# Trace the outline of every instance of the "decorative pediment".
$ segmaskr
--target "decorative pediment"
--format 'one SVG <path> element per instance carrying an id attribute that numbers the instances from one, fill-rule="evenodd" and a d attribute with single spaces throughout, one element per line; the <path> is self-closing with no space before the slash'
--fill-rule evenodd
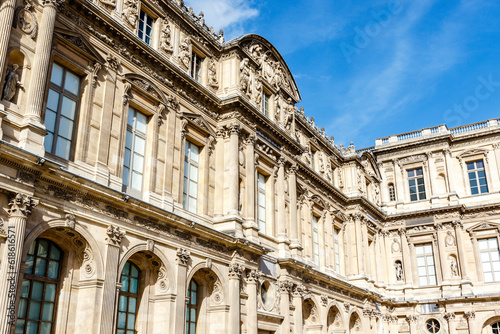
<path id="1" fill-rule="evenodd" d="M 161 90 L 153 83 L 149 80 L 142 76 L 134 73 L 129 73 L 125 75 L 126 80 L 135 88 L 150 97 L 154 100 L 162 103 L 166 105 L 168 104 L 169 100 Z M 169 107 L 173 107 L 170 104 Z"/>
<path id="2" fill-rule="evenodd" d="M 500 228 L 500 224 L 496 223 L 488 222 L 480 222 L 467 229 L 467 232 L 471 233 L 476 232 L 487 230 L 491 230 L 495 229 L 499 230 Z"/>
<path id="3" fill-rule="evenodd" d="M 274 46 L 268 41 L 262 37 L 257 35 L 248 35 L 241 38 L 238 43 L 249 58 L 252 59 L 257 68 L 260 78 L 270 86 L 277 90 L 282 90 L 288 94 L 296 104 L 301 98 L 298 89 L 292 74 L 283 58 Z"/>
<path id="4" fill-rule="evenodd" d="M 182 118 L 186 120 L 188 122 L 186 125 L 188 124 L 196 128 L 204 133 L 208 136 L 216 137 L 216 134 L 214 130 L 210 124 L 200 115 L 191 113 L 182 113 Z"/>
<path id="5" fill-rule="evenodd" d="M 317 195 L 313 195 L 311 198 L 312 202 L 317 205 L 321 207 L 322 208 L 326 209 L 330 206 L 329 205 L 325 203 L 325 202 L 321 197 Z"/>
<path id="6" fill-rule="evenodd" d="M 472 156 L 486 156 L 487 152 L 488 152 L 487 150 L 479 149 L 472 149 L 463 152 L 456 157 L 459 159 L 465 159 Z"/>
<path id="7" fill-rule="evenodd" d="M 79 53 L 83 52 L 87 57 L 93 60 L 103 64 L 105 63 L 105 60 L 89 41 L 77 32 L 68 30 L 61 28 L 56 27 L 54 30 L 55 34 L 70 47 L 79 51 Z"/>

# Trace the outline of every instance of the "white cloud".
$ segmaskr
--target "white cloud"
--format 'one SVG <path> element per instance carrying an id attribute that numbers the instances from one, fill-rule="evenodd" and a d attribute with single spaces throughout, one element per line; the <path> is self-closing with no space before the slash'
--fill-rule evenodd
<path id="1" fill-rule="evenodd" d="M 201 11 L 203 11 L 205 17 L 205 21 L 208 26 L 214 26 L 215 30 L 224 29 L 226 33 L 225 35 L 227 40 L 244 32 L 241 25 L 246 21 L 255 17 L 260 13 L 253 1 L 245 0 L 189 0 L 185 2 L 187 6 L 191 6 L 197 15 Z"/>

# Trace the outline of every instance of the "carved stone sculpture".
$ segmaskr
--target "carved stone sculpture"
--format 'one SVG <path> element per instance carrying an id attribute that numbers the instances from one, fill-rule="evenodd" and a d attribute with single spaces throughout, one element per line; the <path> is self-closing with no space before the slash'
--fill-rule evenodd
<path id="1" fill-rule="evenodd" d="M 255 85 L 254 96 L 253 96 L 255 103 L 259 108 L 262 102 L 262 80 L 260 76 L 261 75 L 257 75 L 255 79 Z"/>
<path id="2" fill-rule="evenodd" d="M 24 90 L 24 88 L 22 84 L 19 80 L 19 75 L 17 72 L 18 67 L 19 69 L 19 64 L 12 64 L 12 69 L 8 69 L 5 76 L 5 80 L 3 92 L 2 99 L 6 100 L 11 101 L 15 95 L 18 87 Z"/>
<path id="3" fill-rule="evenodd" d="M 403 272 L 402 263 L 398 261 L 395 265 L 396 275 L 396 280 L 398 281 L 402 281 L 403 279 Z"/>
<path id="4" fill-rule="evenodd" d="M 173 50 L 173 48 L 171 44 L 171 29 L 169 23 L 167 19 L 163 19 L 163 23 L 160 38 L 160 49 L 163 51 L 168 54 L 172 54 Z"/>
<path id="5" fill-rule="evenodd" d="M 456 259 L 453 257 L 451 258 L 450 267 L 452 277 L 456 277 L 459 276 L 458 269 L 458 267 Z"/>
<path id="6" fill-rule="evenodd" d="M 240 65 L 240 87 L 242 92 L 248 97 L 250 97 L 252 93 L 251 80 L 250 73 L 249 60 L 250 59 L 247 58 L 243 59 Z"/>
<path id="7" fill-rule="evenodd" d="M 188 67 L 189 69 L 190 57 L 190 42 L 189 38 L 185 38 L 184 40 L 179 47 L 180 48 L 179 57 L 178 55 L 180 63 L 187 69 Z"/>
<path id="8" fill-rule="evenodd" d="M 217 64 L 216 62 L 213 58 L 209 60 L 208 67 L 208 85 L 214 89 L 218 89 L 219 85 L 217 77 Z"/>
<path id="9" fill-rule="evenodd" d="M 123 15 L 127 23 L 131 26 L 135 28 L 137 23 L 138 17 L 137 1 L 135 0 L 124 0 L 123 7 L 124 7 L 123 11 Z"/>

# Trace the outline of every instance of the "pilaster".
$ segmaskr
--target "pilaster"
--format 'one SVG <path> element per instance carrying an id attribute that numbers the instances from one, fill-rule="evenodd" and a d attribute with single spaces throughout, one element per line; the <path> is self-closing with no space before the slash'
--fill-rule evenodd
<path id="1" fill-rule="evenodd" d="M 260 272 L 256 270 L 251 270 L 247 275 L 246 279 L 248 296 L 247 303 L 247 325 L 246 323 L 247 334 L 257 334 L 258 332 L 257 304 L 257 289 L 259 282 Z"/>
<path id="2" fill-rule="evenodd" d="M 229 266 L 229 305 L 230 307 L 229 314 L 228 333 L 240 334 L 240 280 L 244 271 L 244 267 L 237 263 L 231 263 Z"/>
<path id="3" fill-rule="evenodd" d="M 290 294 L 293 284 L 288 281 L 279 281 L 280 303 L 280 308 L 281 312 L 284 317 L 283 321 L 281 324 L 281 329 L 280 334 L 288 334 L 291 332 L 290 325 Z"/>
<path id="4" fill-rule="evenodd" d="M 185 320 L 186 296 L 187 284 L 190 282 L 187 282 L 187 267 L 191 259 L 190 252 L 185 249 L 179 248 L 176 254 L 176 289 L 175 306 L 173 329 L 173 334 L 184 334 Z"/>
<path id="5" fill-rule="evenodd" d="M 125 232 L 120 231 L 119 227 L 115 227 L 111 225 L 106 230 L 107 237 L 105 272 L 105 277 L 103 287 L 103 295 L 101 315 L 101 323 L 100 334 L 110 334 L 114 333 L 115 299 L 116 301 L 117 285 L 119 282 L 118 268 L 121 242 Z"/>

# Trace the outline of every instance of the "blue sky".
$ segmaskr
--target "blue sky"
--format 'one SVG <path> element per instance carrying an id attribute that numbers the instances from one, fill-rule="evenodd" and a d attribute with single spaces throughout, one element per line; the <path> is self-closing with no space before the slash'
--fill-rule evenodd
<path id="1" fill-rule="evenodd" d="M 386 0 L 382 1 L 316 0 L 301 1 L 291 0 L 185 0 L 186 5 L 193 7 L 195 12 L 204 11 L 207 24 L 225 30 L 226 40 L 248 33 L 259 34 L 273 43 L 283 56 L 296 80 L 302 99 L 298 106 L 304 106 L 306 115 L 313 116 L 318 127 L 324 126 L 328 135 L 333 135 L 337 144 L 353 141 L 357 149 L 374 145 L 374 139 L 445 123 L 451 127 L 499 117 L 500 101 L 500 2 L 493 0 Z"/>

